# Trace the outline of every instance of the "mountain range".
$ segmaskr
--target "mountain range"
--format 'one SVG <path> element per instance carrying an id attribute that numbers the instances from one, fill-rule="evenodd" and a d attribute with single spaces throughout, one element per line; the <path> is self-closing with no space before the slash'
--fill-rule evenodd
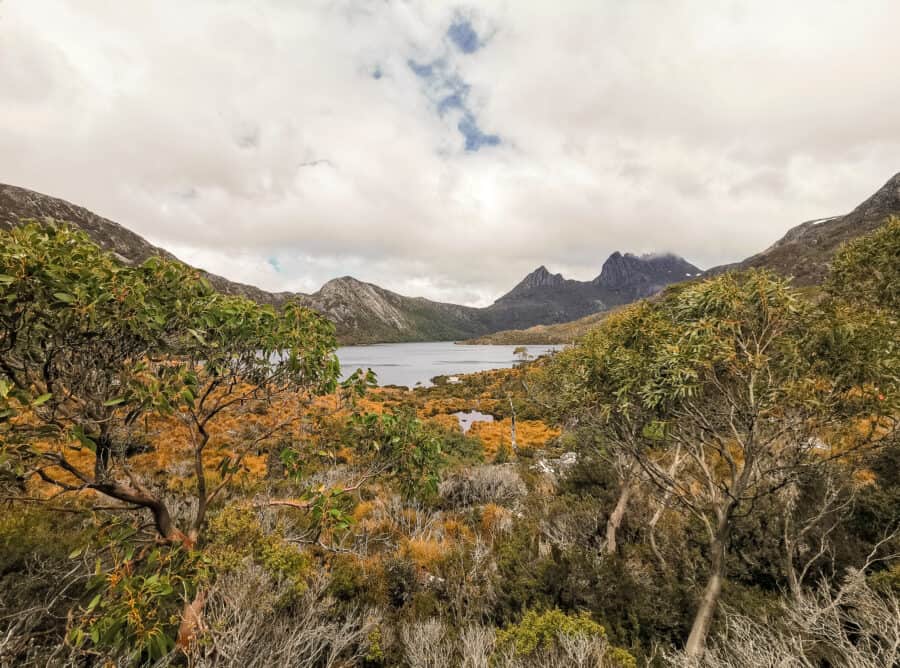
<path id="1" fill-rule="evenodd" d="M 875 229 L 890 215 L 900 215 L 900 173 L 895 176 L 873 195 L 847 215 L 808 221 L 795 227 L 767 249 L 738 263 L 715 267 L 705 272 L 680 257 L 669 253 L 645 255 L 615 252 L 605 260 L 598 275 L 590 281 L 571 280 L 540 266 L 488 307 L 476 308 L 404 296 L 349 276 L 333 279 L 311 294 L 282 292 L 272 293 L 206 272 L 202 272 L 217 290 L 276 305 L 294 297 L 334 321 L 339 339 L 342 344 L 467 339 L 492 343 L 529 343 L 569 341 L 600 320 L 604 311 L 655 294 L 670 284 L 736 269 L 763 267 L 792 278 L 798 286 L 816 285 L 826 275 L 829 261 L 842 242 Z M 64 220 L 84 230 L 98 245 L 116 254 L 124 263 L 138 263 L 153 255 L 175 257 L 119 224 L 69 202 L 20 187 L 0 184 L 0 228 L 8 228 L 30 218 Z"/>
<path id="2" fill-rule="evenodd" d="M 241 295 L 260 302 L 276 305 L 294 297 L 335 322 L 339 341 L 345 344 L 437 340 L 457 340 L 504 330 L 566 322 L 653 294 L 666 285 L 700 274 L 702 270 L 672 254 L 638 256 L 614 252 L 604 263 L 598 276 L 590 281 L 569 280 L 540 266 L 489 307 L 476 308 L 404 296 L 349 276 L 333 279 L 311 294 L 265 291 L 253 286 L 238 283 L 204 271 L 205 276 L 217 290 L 227 294 Z M 84 208 L 60 199 L 15 186 L 0 184 L 0 228 L 8 228 L 30 218 L 66 221 L 83 230 L 100 246 L 112 252 L 124 263 L 139 263 L 154 255 L 175 258 L 169 252 L 153 245 L 125 227 Z"/>
<path id="3" fill-rule="evenodd" d="M 727 271 L 756 268 L 767 269 L 791 278 L 794 285 L 801 287 L 818 285 L 825 279 L 831 259 L 843 242 L 868 233 L 880 226 L 891 216 L 900 216 L 900 173 L 893 176 L 874 194 L 848 214 L 811 220 L 792 228 L 780 239 L 766 249 L 742 261 L 715 267 L 704 272 L 702 276 L 712 276 Z M 525 344 L 569 343 L 582 336 L 604 318 L 603 311 L 568 322 L 546 325 L 542 324 L 520 329 L 503 330 L 471 339 L 469 343 Z"/>

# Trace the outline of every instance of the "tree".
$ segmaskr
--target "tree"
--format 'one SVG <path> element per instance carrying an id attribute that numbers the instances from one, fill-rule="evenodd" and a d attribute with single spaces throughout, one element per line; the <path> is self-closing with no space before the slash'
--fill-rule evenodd
<path id="1" fill-rule="evenodd" d="M 513 353 L 518 359 L 519 364 L 523 364 L 532 358 L 532 356 L 529 352 L 527 346 L 518 346 L 514 348 Z"/>
<path id="2" fill-rule="evenodd" d="M 285 399 L 335 390 L 338 372 L 333 325 L 298 305 L 289 304 L 279 311 L 244 299 L 219 295 L 192 269 L 174 261 L 154 257 L 136 268 L 121 265 L 82 234 L 64 226 L 31 224 L 0 234 L 0 414 L 6 442 L 15 443 L 5 467 L 22 484 L 34 475 L 59 492 L 91 500 L 90 491 L 150 512 L 158 538 L 176 548 L 196 549 L 209 506 L 240 469 L 245 456 L 295 420 L 297 415 L 280 416 L 248 438 L 211 445 L 211 425 L 227 416 L 247 418 L 251 404 L 268 408 L 275 397 Z M 188 436 L 176 446 L 192 459 L 196 502 L 192 518 L 174 518 L 166 499 L 129 465 L 132 438 L 140 416 L 150 413 L 182 417 Z M 199 618 L 204 596 L 185 605 L 182 630 L 188 639 Z M 210 490 L 210 469 L 217 470 L 218 483 Z"/>
<path id="3" fill-rule="evenodd" d="M 56 439 L 54 446 L 40 450 L 20 448 L 16 474 L 21 481 L 31 473 L 64 491 L 92 489 L 117 499 L 152 509 L 162 535 L 166 535 L 166 510 L 138 490 L 114 479 L 109 467 L 127 456 L 132 429 L 142 413 L 174 400 L 170 388 L 156 382 L 151 366 L 154 358 L 178 348 L 201 301 L 212 291 L 185 266 L 155 258 L 138 267 L 121 267 L 110 254 L 101 252 L 84 234 L 63 226 L 30 224 L 2 234 L 0 257 L 0 368 L 2 372 L 3 426 L 9 440 L 22 444 L 47 436 Z M 91 471 L 77 469 L 65 453 L 90 448 L 94 462 Z M 24 462 L 38 465 L 24 469 Z"/>
<path id="4" fill-rule="evenodd" d="M 561 385 L 573 402 L 584 402 L 579 412 L 594 419 L 613 450 L 638 466 L 643 474 L 706 530 L 708 557 L 708 576 L 685 649 L 690 656 L 702 653 L 726 573 L 726 549 L 736 521 L 754 511 L 758 500 L 784 488 L 812 467 L 848 453 L 885 435 L 882 417 L 890 413 L 884 394 L 893 392 L 892 379 L 878 374 L 879 367 L 860 370 L 856 364 L 859 354 L 833 333 L 849 326 L 844 313 L 820 312 L 801 300 L 786 282 L 761 271 L 742 275 L 725 275 L 702 283 L 673 289 L 660 302 L 639 304 L 618 315 L 561 360 L 566 381 Z M 855 338 L 854 345 L 873 347 L 873 340 Z M 683 457 L 682 465 L 672 468 L 672 461 Z"/>
<path id="5" fill-rule="evenodd" d="M 826 290 L 831 297 L 860 307 L 883 309 L 900 315 L 900 217 L 892 217 L 882 226 L 870 234 L 856 239 L 844 245 L 837 254 L 832 264 L 826 284 Z"/>
<path id="6" fill-rule="evenodd" d="M 246 456 L 265 447 L 272 447 L 276 436 L 300 420 L 309 397 L 335 391 L 340 367 L 333 353 L 335 343 L 333 326 L 315 313 L 295 303 L 289 303 L 280 311 L 240 298 L 214 295 L 199 313 L 190 338 L 177 357 L 160 366 L 157 375 L 167 384 L 181 389 L 175 410 L 190 435 L 188 447 L 193 456 L 198 505 L 186 536 L 192 544 L 197 541 L 210 505 L 242 468 Z M 243 418 L 246 430 L 234 437 L 214 439 L 212 429 L 216 424 L 246 415 L 252 404 L 253 410 L 269 412 L 276 403 L 287 409 L 260 424 Z M 210 489 L 208 465 L 213 456 L 217 462 L 218 483 Z"/>
<path id="7" fill-rule="evenodd" d="M 640 302 L 607 317 L 602 326 L 590 331 L 580 344 L 557 353 L 546 367 L 537 371 L 537 388 L 550 412 L 573 428 L 583 428 L 599 436 L 601 458 L 615 473 L 618 484 L 615 503 L 606 520 L 604 553 L 615 554 L 618 544 L 617 536 L 632 497 L 643 481 L 641 468 L 634 454 L 646 442 L 644 426 L 656 420 L 656 411 L 624 396 L 627 392 L 649 380 L 651 368 L 643 362 L 651 356 L 655 338 L 673 329 L 671 323 L 666 322 L 657 306 L 649 302 Z M 625 399 L 619 421 L 609 420 L 610 401 L 620 393 Z M 655 336 L 646 336 L 646 332 L 653 332 Z"/>

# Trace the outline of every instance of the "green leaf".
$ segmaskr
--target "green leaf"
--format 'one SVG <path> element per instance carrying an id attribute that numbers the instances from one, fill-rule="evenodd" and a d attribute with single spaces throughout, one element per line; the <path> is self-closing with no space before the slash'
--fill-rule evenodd
<path id="1" fill-rule="evenodd" d="M 97 594 L 91 601 L 87 607 L 87 611 L 90 612 L 94 610 L 100 602 L 102 594 Z"/>
<path id="2" fill-rule="evenodd" d="M 87 436 L 82 425 L 78 425 L 72 429 L 72 433 L 82 446 L 96 453 L 97 446 L 95 441 Z"/>
<path id="3" fill-rule="evenodd" d="M 68 555 L 69 560 L 70 559 L 74 559 L 81 555 L 83 552 L 83 548 L 78 548 L 74 550 Z"/>
<path id="4" fill-rule="evenodd" d="M 188 328 L 188 332 L 200 343 L 206 345 L 207 343 L 202 334 L 197 330 L 192 328 Z"/>
<path id="5" fill-rule="evenodd" d="M 58 300 L 65 303 L 70 303 L 74 302 L 75 298 L 74 296 L 68 293 L 62 292 L 56 292 L 52 295 Z"/>
<path id="6" fill-rule="evenodd" d="M 42 405 L 48 401 L 52 397 L 52 393 L 44 393 L 36 398 L 32 403 L 32 406 L 36 407 Z"/>
<path id="7" fill-rule="evenodd" d="M 102 406 L 108 407 L 115 406 L 121 404 L 125 402 L 125 397 L 118 397 L 104 402 Z"/>
<path id="8" fill-rule="evenodd" d="M 161 634 L 154 637 L 153 641 L 155 645 L 157 656 L 156 658 L 162 658 L 168 654 L 169 647 L 166 636 Z"/>

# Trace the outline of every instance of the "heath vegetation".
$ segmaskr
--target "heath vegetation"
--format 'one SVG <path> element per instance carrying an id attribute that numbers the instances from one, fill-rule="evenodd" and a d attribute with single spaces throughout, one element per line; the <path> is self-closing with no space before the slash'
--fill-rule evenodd
<path id="1" fill-rule="evenodd" d="M 218 293 L 193 269 L 162 257 L 127 266 L 67 225 L 30 222 L 0 236 L 0 666 L 383 666 L 484 668 L 514 666 L 888 666 L 900 663 L 900 219 L 842 247 L 821 290 L 798 292 L 784 279 L 757 269 L 685 283 L 603 317 L 571 347 L 545 358 L 412 390 L 379 387 L 371 372 L 358 371 L 341 382 L 333 325 L 300 304 L 266 305 Z M 453 412 L 479 409 L 495 418 L 462 434 Z"/>

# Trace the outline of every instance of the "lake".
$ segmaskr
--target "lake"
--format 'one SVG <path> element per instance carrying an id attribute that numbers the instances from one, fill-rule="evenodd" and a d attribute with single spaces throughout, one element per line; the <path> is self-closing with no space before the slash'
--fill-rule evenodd
<path id="1" fill-rule="evenodd" d="M 426 342 L 418 343 L 381 344 L 341 347 L 336 350 L 345 378 L 358 368 L 370 368 L 377 374 L 379 385 L 398 385 L 413 387 L 417 384 L 430 385 L 430 379 L 439 375 L 458 375 L 499 368 L 511 368 L 518 359 L 513 352 L 518 346 L 508 345 L 458 345 L 452 342 Z M 525 345 L 530 356 L 534 357 L 563 348 L 558 345 Z"/>

